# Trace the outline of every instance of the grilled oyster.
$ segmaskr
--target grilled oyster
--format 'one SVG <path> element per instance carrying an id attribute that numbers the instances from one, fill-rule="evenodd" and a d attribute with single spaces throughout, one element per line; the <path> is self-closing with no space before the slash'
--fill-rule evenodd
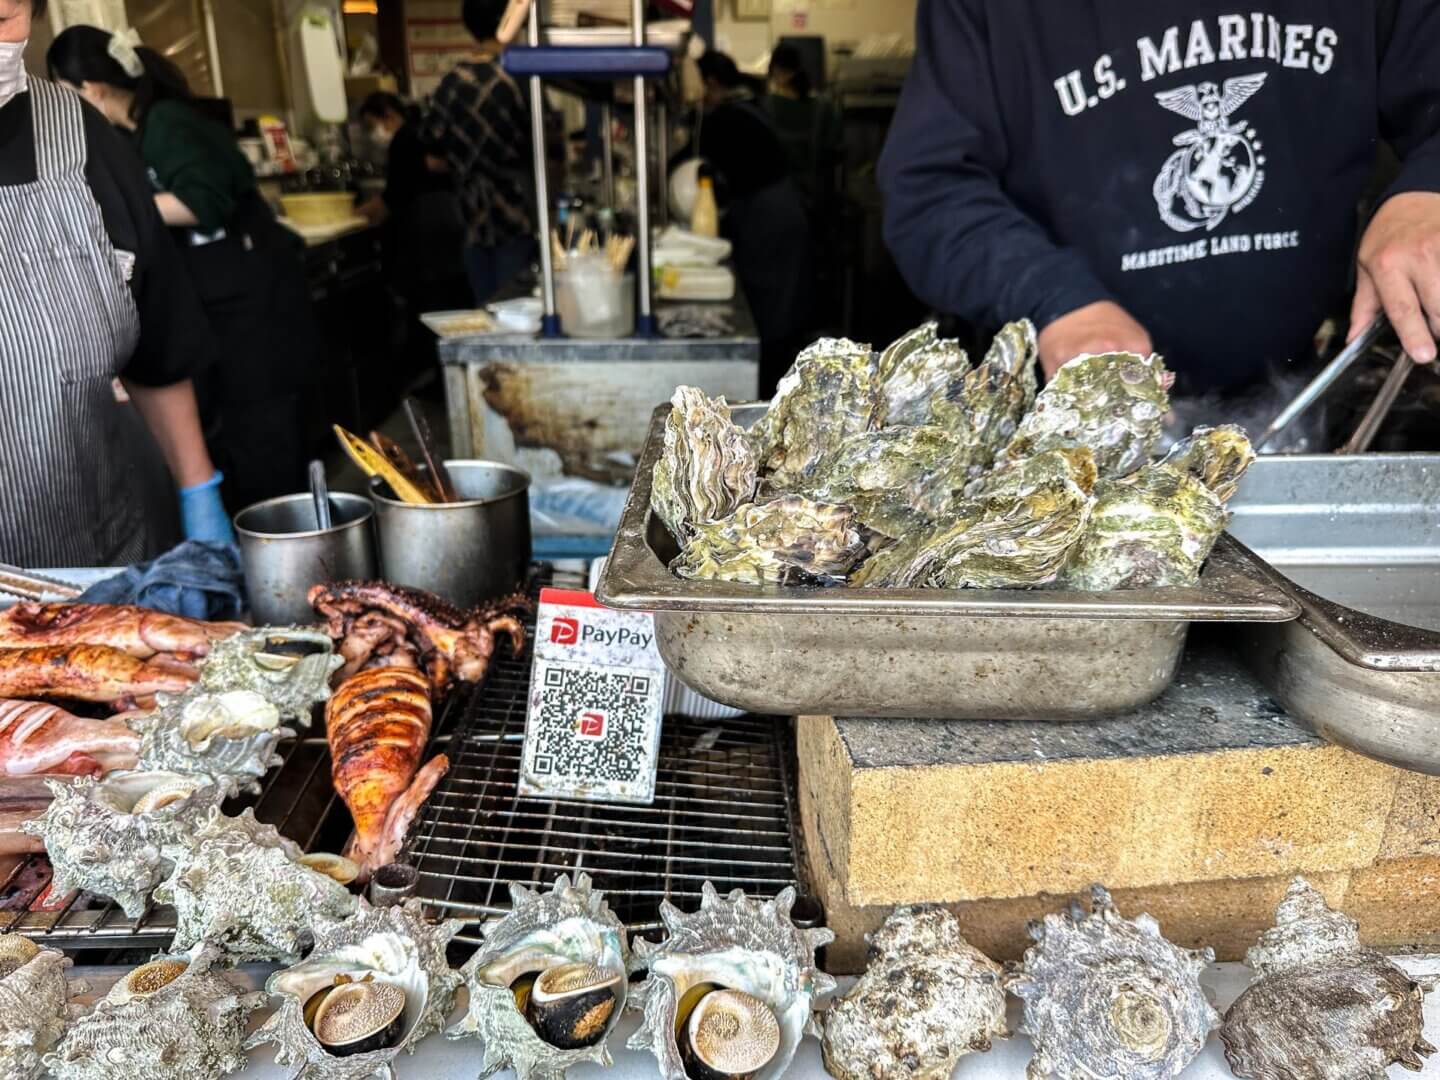
<path id="1" fill-rule="evenodd" d="M 1008 987 L 1024 1001 L 1024 1017 L 1019 1029 L 1033 1039 L 1035 1050 L 1027 1075 L 1036 1078 L 1054 1074 L 1064 1080 L 1165 1080 L 1175 1077 L 1198 1055 L 1219 1018 L 1202 990 L 1198 976 L 1214 958 L 1213 950 L 1184 951 L 1164 939 L 1155 920 L 1145 913 L 1130 921 L 1120 917 L 1107 890 L 1093 886 L 1090 914 L 1073 902 L 1068 912 L 1051 914 L 1028 927 L 1036 944 L 1027 950 L 1023 962 L 1007 978 Z"/>
<path id="2" fill-rule="evenodd" d="M 64 954 L 52 949 L 42 949 L 26 938 L 16 935 L 0 935 L 0 1076 L 12 1080 L 33 1080 L 40 1075 L 42 1058 L 60 1039 L 69 1023 L 79 1017 L 85 1010 L 69 1003 L 71 997 L 89 989 L 84 982 L 66 980 L 65 973 L 71 962 Z"/>
<path id="3" fill-rule="evenodd" d="M 173 954 L 144 965 L 117 983 L 93 1012 L 76 1023 L 44 1064 L 54 1075 L 79 1080 L 114 1080 L 119 1076 L 135 1080 L 215 1080 L 244 1068 L 246 1059 L 240 1048 L 249 1016 L 266 1001 L 263 992 L 244 993 L 214 970 L 220 959 L 220 950 L 206 945 L 182 954 Z"/>
<path id="4" fill-rule="evenodd" d="M 1083 486 L 1093 477 L 1093 466 L 1083 450 L 1069 452 L 1053 451 L 1024 461 L 983 498 L 960 504 L 954 516 L 871 557 L 851 579 L 851 584 L 863 587 L 1014 588 L 1038 586 L 1055 580 L 1085 529 L 1093 502 Z"/>
<path id="5" fill-rule="evenodd" d="M 882 353 L 880 369 L 878 424 L 883 427 L 942 424 L 953 426 L 966 420 L 955 408 L 954 399 L 962 397 L 967 374 L 971 371 L 968 357 L 957 341 L 947 339 L 935 340 L 933 324 L 927 324 L 930 341 L 918 342 L 911 348 L 901 347 L 901 342 L 913 341 L 916 331 Z"/>
<path id="6" fill-rule="evenodd" d="M 230 636 L 213 644 L 200 666 L 200 679 L 191 692 L 202 691 L 219 694 L 240 690 L 253 690 L 277 709 L 282 720 L 308 727 L 312 720 L 313 706 L 329 699 L 331 676 L 345 661 L 333 651 L 333 640 L 321 629 L 297 627 L 263 627 Z M 164 707 L 170 698 L 160 695 L 159 700 Z"/>
<path id="7" fill-rule="evenodd" d="M 802 484 L 846 437 L 874 428 L 878 406 L 877 385 L 877 358 L 869 346 L 842 339 L 822 339 L 801 352 L 793 367 L 780 381 L 767 413 L 751 428 L 750 437 L 762 472 L 767 474 L 770 490 L 785 492 Z"/>
<path id="8" fill-rule="evenodd" d="M 298 957 L 303 933 L 317 920 L 344 920 L 355 913 L 359 901 L 333 879 L 301 864 L 301 851 L 272 827 L 258 823 L 248 808 L 239 818 L 226 817 L 215 807 L 187 845 L 165 848 L 165 855 L 174 861 L 170 876 L 155 889 L 155 898 L 176 908 L 175 948 L 184 950 L 205 941 L 220 944 L 234 963 L 277 959 L 292 962 Z"/>
<path id="9" fill-rule="evenodd" d="M 1224 425 L 1219 427 L 1196 427 L 1190 436 L 1176 443 L 1160 463 L 1186 472 L 1200 480 L 1223 504 L 1227 504 L 1235 493 L 1244 474 L 1255 460 L 1256 455 L 1244 430 L 1234 425 Z"/>
<path id="10" fill-rule="evenodd" d="M 1157 356 L 1144 357 L 1129 353 L 1080 355 L 1063 366 L 1036 399 L 995 464 L 1002 468 L 1049 449 L 1085 446 L 1093 451 L 1101 478 L 1126 475 L 1148 460 L 1161 431 L 1163 418 L 1169 406 L 1168 389 L 1174 379 Z"/>
<path id="11" fill-rule="evenodd" d="M 379 1073 L 393 1074 L 392 1063 L 401 1052 L 413 1053 L 420 1040 L 442 1028 L 463 979 L 446 961 L 446 949 L 463 924 L 452 920 L 433 925 L 425 919 L 420 900 L 411 900 L 400 906 L 377 908 L 362 903 L 358 914 L 341 922 L 323 918 L 314 926 L 315 945 L 305 960 L 271 976 L 265 990 L 280 1000 L 280 1007 L 246 1042 L 247 1049 L 274 1043 L 276 1062 L 289 1068 L 292 1077 L 314 1080 L 361 1080 Z"/>
<path id="12" fill-rule="evenodd" d="M 694 528 L 694 533 L 671 568 L 684 578 L 763 584 L 828 583 L 842 581 L 867 552 L 866 537 L 851 508 L 816 502 L 793 494 L 760 503 L 743 506 L 727 519 Z"/>
<path id="13" fill-rule="evenodd" d="M 80 888 L 114 899 L 131 919 L 141 916 L 153 891 L 173 866 L 165 848 L 188 843 L 205 817 L 236 790 L 232 781 L 166 772 L 118 773 L 98 782 L 84 777 L 71 784 L 48 781 L 53 798 L 43 817 L 21 827 L 43 839 L 53 867 L 53 887 L 57 894 Z"/>
<path id="14" fill-rule="evenodd" d="M 1101 481 L 1087 528 L 1064 573 L 1061 584 L 1070 588 L 1093 591 L 1192 585 L 1198 581 L 1202 567 L 1229 518 L 1223 503 L 1198 477 L 1168 464 L 1154 464 L 1145 466 L 1128 477 Z"/>
<path id="15" fill-rule="evenodd" d="M 754 453 L 744 432 L 732 422 L 729 407 L 723 398 L 712 400 L 695 388 L 682 386 L 673 393 L 671 413 L 665 427 L 663 455 L 655 466 L 652 494 L 652 508 L 676 539 L 682 543 L 691 524 L 711 522 L 732 514 L 740 505 L 754 498 L 757 469 Z"/>
<path id="16" fill-rule="evenodd" d="M 966 942 L 957 919 L 941 907 L 898 907 L 869 939 L 869 967 L 851 990 L 824 1013 L 823 1056 L 826 1071 L 838 1080 L 949 1080 L 961 1056 L 990 1048 L 992 1037 L 1007 1037 L 1005 992 L 1002 985 L 1002 968 Z"/>
<path id="17" fill-rule="evenodd" d="M 903 537 L 948 513 L 965 483 L 965 475 L 954 472 L 954 463 L 961 451 L 961 444 L 943 428 L 932 426 L 896 427 L 847 438 L 809 481 L 803 494 L 820 502 L 853 507 L 856 519 L 870 528 L 891 537 Z"/>
<path id="18" fill-rule="evenodd" d="M 1435 1048 L 1423 1038 L 1423 996 L 1434 987 L 1433 980 L 1414 980 L 1381 954 L 1361 946 L 1356 922 L 1327 906 L 1322 896 L 1302 878 L 1295 878 L 1278 908 L 1276 926 L 1266 931 L 1245 958 L 1257 977 L 1227 1012 L 1220 1033 L 1232 1072 L 1248 1080 L 1379 1080 L 1393 1063 L 1418 1072 Z"/>
<path id="19" fill-rule="evenodd" d="M 538 894 L 520 885 L 511 884 L 512 912 L 484 928 L 485 943 L 461 969 L 470 995 L 466 1017 L 445 1034 L 452 1039 L 478 1037 L 483 1045 L 482 1076 L 512 1067 L 518 1080 L 552 1080 L 583 1061 L 608 1066 L 612 1060 L 606 1043 L 626 1004 L 628 955 L 624 928 L 583 873 L 573 883 L 562 874 L 549 893 Z"/>
<path id="20" fill-rule="evenodd" d="M 753 1080 L 775 1080 L 784 1075 L 804 1034 L 813 1027 L 812 1012 L 816 999 L 834 990 L 834 980 L 815 969 L 814 950 L 835 938 L 827 929 L 799 930 L 789 919 L 796 891 L 787 887 L 772 902 L 748 898 L 738 889 L 722 900 L 710 882 L 703 884 L 700 911 L 686 915 L 664 902 L 660 912 L 668 933 L 662 944 L 635 941 L 637 965 L 649 975 L 633 992 L 645 1019 L 627 1046 L 655 1054 L 662 1080 L 685 1080 L 691 1075 L 723 1074 L 727 1064 Z"/>

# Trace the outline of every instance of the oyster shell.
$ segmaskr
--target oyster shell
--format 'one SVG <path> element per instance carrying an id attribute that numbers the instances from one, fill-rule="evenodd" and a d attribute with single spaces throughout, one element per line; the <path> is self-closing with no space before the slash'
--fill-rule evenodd
<path id="1" fill-rule="evenodd" d="M 83 1013 L 83 1009 L 69 1003 L 71 997 L 88 989 L 84 982 L 67 980 L 64 974 L 71 961 L 56 950 L 40 948 L 28 939 L 17 935 L 0 935 L 0 1076 L 10 1080 L 32 1080 L 40 1075 L 43 1057 L 60 1039 L 69 1023 Z"/>
<path id="2" fill-rule="evenodd" d="M 808 483 L 804 494 L 816 501 L 853 507 L 857 519 L 872 529 L 892 537 L 901 538 L 949 512 L 967 477 L 952 470 L 961 449 L 959 442 L 944 429 L 933 425 L 893 428 L 853 436 L 842 443 Z"/>
<path id="3" fill-rule="evenodd" d="M 822 339 L 801 352 L 792 368 L 780 381 L 768 411 L 749 432 L 759 465 L 773 491 L 790 491 L 803 483 L 831 451 L 848 437 L 875 427 L 878 409 L 877 378 L 878 361 L 870 346 L 843 339 Z"/>
<path id="4" fill-rule="evenodd" d="M 961 1056 L 990 1048 L 990 1039 L 1009 1035 L 1001 967 L 965 941 L 958 919 L 939 907 L 904 907 L 896 909 L 870 938 L 869 967 L 854 987 L 824 1013 L 822 1050 L 825 1070 L 837 1080 L 949 1080 Z"/>
<path id="5" fill-rule="evenodd" d="M 1127 475 L 1149 459 L 1160 434 L 1164 415 L 1169 407 L 1168 389 L 1174 380 L 1158 356 L 1143 357 L 1130 353 L 1082 355 L 1066 363 L 1039 394 L 995 464 L 1001 468 L 1047 450 L 1086 445 L 1093 451 L 1101 478 Z"/>
<path id="6" fill-rule="evenodd" d="M 744 432 L 732 422 L 729 407 L 723 398 L 712 400 L 696 388 L 681 386 L 673 393 L 671 413 L 665 427 L 663 456 L 655 465 L 652 493 L 652 508 L 676 538 L 683 541 L 691 523 L 707 523 L 727 516 L 754 497 L 757 479 L 757 467 L 754 453 Z"/>
<path id="7" fill-rule="evenodd" d="M 850 507 L 816 502 L 799 495 L 787 495 L 763 503 L 742 505 L 733 515 L 714 523 L 695 526 L 694 533 L 672 565 L 672 570 L 684 578 L 733 581 L 752 584 L 831 583 L 841 581 L 867 553 L 867 536 Z"/>
<path id="8" fill-rule="evenodd" d="M 331 676 L 345 661 L 334 652 L 333 642 L 323 630 L 299 627 L 263 627 L 230 636 L 212 645 L 200 668 L 200 679 L 187 695 L 204 691 L 219 694 L 240 690 L 253 690 L 277 709 L 282 720 L 308 727 L 312 720 L 313 706 L 329 699 Z M 157 696 L 162 708 L 169 703 L 169 695 Z"/>
<path id="9" fill-rule="evenodd" d="M 461 969 L 470 996 L 466 1016 L 445 1033 L 451 1039 L 478 1037 L 483 1045 L 482 1075 L 487 1076 L 507 1067 L 514 1070 L 517 1080 L 557 1080 L 571 1067 L 584 1061 L 609 1066 L 612 1060 L 606 1043 L 626 1003 L 628 953 L 622 925 L 583 872 L 572 882 L 566 874 L 558 877 L 550 893 L 538 893 L 517 884 L 510 885 L 512 912 L 484 927 L 485 942 Z M 526 1018 L 527 1008 L 533 1013 L 540 974 L 572 968 L 579 964 L 591 972 L 580 981 L 582 991 L 612 987 L 613 998 L 592 995 L 578 1025 L 566 1022 L 570 1046 L 562 1047 L 541 1037 L 540 1030 L 550 1031 L 550 1017 L 537 1016 L 538 1024 Z M 556 1022 L 565 1018 L 557 1011 Z"/>
<path id="10" fill-rule="evenodd" d="M 737 889 L 722 899 L 709 882 L 704 883 L 700 910 L 686 915 L 666 902 L 660 906 L 668 937 L 657 945 L 638 939 L 634 944 L 637 967 L 649 971 L 646 980 L 632 992 L 644 1016 L 642 1025 L 627 1043 L 630 1048 L 654 1053 L 662 1080 L 686 1080 L 685 1057 L 695 1051 L 682 1049 L 676 1034 L 687 1030 L 690 1012 L 714 993 L 730 989 L 759 1000 L 772 1013 L 779 1030 L 779 1045 L 769 1062 L 751 1074 L 755 1080 L 776 1080 L 785 1073 L 804 1034 L 813 1027 L 812 1012 L 816 999 L 834 990 L 835 981 L 815 968 L 815 949 L 835 940 L 829 929 L 800 930 L 789 919 L 796 892 L 788 887 L 773 900 L 752 899 Z M 735 1039 L 764 1037 L 763 1027 L 743 1007 L 729 1010 L 740 1023 L 726 1025 Z"/>
<path id="11" fill-rule="evenodd" d="M 932 344 L 938 340 L 938 322 L 930 321 L 908 332 L 890 344 L 880 355 L 877 362 L 877 374 L 882 384 L 889 381 L 914 352 Z"/>
<path id="12" fill-rule="evenodd" d="M 1247 963 L 1257 975 L 1254 982 L 1228 1009 L 1220 1033 L 1234 1075 L 1251 1080 L 1383 1080 L 1388 1066 L 1397 1063 L 1418 1072 L 1435 1048 L 1423 1038 L 1423 997 L 1434 981 L 1413 979 L 1382 955 L 1360 945 L 1357 923 L 1326 905 L 1322 896 L 1302 878 L 1295 878 L 1279 906 L 1276 923 L 1247 954 Z"/>
<path id="13" fill-rule="evenodd" d="M 453 920 L 432 924 L 425 920 L 421 901 L 411 900 L 402 905 L 377 909 L 363 903 L 358 914 L 344 922 L 322 919 L 315 923 L 315 944 L 307 959 L 269 977 L 266 992 L 280 999 L 280 1007 L 246 1042 L 247 1049 L 274 1043 L 276 1063 L 289 1068 L 291 1077 L 321 1080 L 360 1080 L 380 1072 L 393 1075 L 391 1062 L 402 1052 L 412 1053 L 420 1041 L 443 1026 L 463 979 L 446 961 L 446 948 L 463 925 Z M 371 1039 L 389 1044 L 355 1053 L 355 1044 L 368 1035 L 385 1034 L 391 1014 L 383 1000 L 397 991 L 379 990 L 370 1002 L 348 999 L 365 993 L 344 989 L 345 1000 L 335 999 L 337 982 L 355 984 L 366 981 L 398 988 L 405 998 L 394 1040 Z M 306 1013 L 329 1042 L 329 1050 L 307 1023 Z M 315 1003 L 316 996 L 329 989 L 330 996 Z M 366 1018 L 355 1013 L 369 1013 L 370 1024 L 356 1023 Z"/>
<path id="14" fill-rule="evenodd" d="M 960 504 L 953 516 L 871 557 L 851 579 L 851 584 L 863 587 L 1013 588 L 1039 586 L 1055 580 L 1086 529 L 1093 501 L 1082 485 L 1093 480 L 1094 468 L 1082 447 L 1072 451 L 1052 451 L 1023 461 L 980 499 Z"/>
<path id="15" fill-rule="evenodd" d="M 1202 990 L 1198 975 L 1214 957 L 1213 950 L 1183 951 L 1163 938 L 1155 920 L 1144 913 L 1129 921 L 1120 916 L 1106 890 L 1095 885 L 1088 915 L 1074 902 L 1067 913 L 1055 913 L 1030 924 L 1029 931 L 1036 944 L 1027 950 L 1022 964 L 1006 978 L 1009 988 L 1025 1002 L 1021 1031 L 1031 1037 L 1036 1049 L 1026 1075 L 1035 1080 L 1052 1074 L 1066 1080 L 1163 1080 L 1175 1077 L 1198 1055 L 1219 1018 Z"/>
<path id="16" fill-rule="evenodd" d="M 967 461 L 972 477 L 990 467 L 996 456 L 1012 437 L 1021 421 L 1036 403 L 1038 384 L 1038 343 L 1034 325 L 1026 318 L 1005 325 L 995 337 L 983 361 L 967 375 L 957 405 L 964 419 L 969 447 Z"/>
<path id="17" fill-rule="evenodd" d="M 1062 583 L 1069 588 L 1092 591 L 1193 585 L 1230 517 L 1221 499 L 1196 476 L 1171 464 L 1149 464 L 1127 477 L 1100 482 L 1089 523 L 1063 575 Z"/>
<path id="18" fill-rule="evenodd" d="M 236 790 L 233 781 L 165 772 L 115 773 L 102 781 L 84 777 L 70 784 L 47 780 L 53 799 L 42 817 L 21 827 L 43 840 L 53 868 L 53 888 L 59 894 L 80 888 L 115 900 L 131 919 L 141 916 L 153 890 L 171 870 L 172 862 L 165 849 L 188 842 L 202 821 Z"/>
<path id="19" fill-rule="evenodd" d="M 217 942 L 234 963 L 267 960 L 293 961 L 298 958 L 303 933 L 316 921 L 346 919 L 355 913 L 359 901 L 333 879 L 300 863 L 301 851 L 270 826 L 259 824 L 249 809 L 236 819 L 224 816 L 215 808 L 184 845 L 166 847 L 165 854 L 174 862 L 170 876 L 155 888 L 155 900 L 175 906 L 177 919 L 174 947 L 185 950 L 202 942 Z"/>
<path id="20" fill-rule="evenodd" d="M 166 956 L 163 967 L 168 978 L 153 978 L 147 992 L 132 992 L 123 979 L 91 1013 L 74 1024 L 54 1052 L 43 1059 L 47 1070 L 71 1080 L 215 1080 L 244 1068 L 246 1062 L 240 1046 L 250 1014 L 266 1001 L 263 992 L 244 993 L 213 969 L 221 957 L 218 949 L 205 945 L 184 954 Z"/>
<path id="21" fill-rule="evenodd" d="M 898 342 L 882 354 L 877 421 L 881 427 L 934 425 L 943 425 L 948 430 L 968 419 L 956 411 L 955 400 L 963 396 L 966 377 L 971 368 L 967 355 L 956 340 L 934 338 L 934 324 L 928 324 L 930 340 L 907 349 L 897 349 Z M 915 332 L 900 341 L 911 339 Z"/>
<path id="22" fill-rule="evenodd" d="M 275 749 L 281 739 L 295 737 L 295 730 L 281 726 L 279 709 L 254 690 L 239 690 L 217 693 L 197 688 L 170 699 L 154 712 L 125 718 L 130 727 L 142 737 L 138 768 L 229 777 L 258 791 L 258 780 L 282 760 Z"/>
<path id="23" fill-rule="evenodd" d="M 1190 436 L 1176 443 L 1159 464 L 1175 467 L 1197 478 L 1224 504 L 1228 504 L 1238 488 L 1241 479 L 1257 457 L 1245 431 L 1232 424 L 1217 427 L 1196 427 Z"/>

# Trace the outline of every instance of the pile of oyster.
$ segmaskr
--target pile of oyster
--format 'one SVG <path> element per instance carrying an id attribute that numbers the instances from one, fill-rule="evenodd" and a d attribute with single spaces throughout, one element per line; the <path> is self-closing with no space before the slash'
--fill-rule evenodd
<path id="1" fill-rule="evenodd" d="M 938 339 L 934 323 L 911 332 L 880 353 L 848 340 L 823 339 L 801 353 L 762 417 L 746 432 L 733 422 L 728 404 L 686 386 L 676 390 L 653 480 L 652 508 L 681 548 L 671 567 L 680 577 L 746 583 L 948 588 L 1027 588 L 1049 586 L 1092 591 L 1193 584 L 1228 518 L 1226 505 L 1255 455 L 1244 432 L 1237 427 L 1198 428 L 1161 460 L 1151 460 L 1169 405 L 1171 375 L 1158 357 L 1129 354 L 1081 355 L 1065 365 L 1042 391 L 1037 388 L 1035 327 L 1025 320 L 1005 326 L 977 366 L 954 341 Z"/>

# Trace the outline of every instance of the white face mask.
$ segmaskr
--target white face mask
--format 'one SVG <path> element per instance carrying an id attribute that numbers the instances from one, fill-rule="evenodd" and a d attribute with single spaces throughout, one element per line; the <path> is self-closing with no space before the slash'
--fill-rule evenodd
<path id="1" fill-rule="evenodd" d="M 0 42 L 0 106 L 7 104 L 12 98 L 25 91 L 29 85 L 23 58 L 27 42 Z"/>

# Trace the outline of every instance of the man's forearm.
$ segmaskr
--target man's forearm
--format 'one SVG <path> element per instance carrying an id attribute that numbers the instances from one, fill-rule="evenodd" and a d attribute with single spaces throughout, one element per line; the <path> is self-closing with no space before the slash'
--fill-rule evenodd
<path id="1" fill-rule="evenodd" d="M 192 384 L 186 380 L 165 386 L 153 387 L 125 381 L 125 387 L 131 399 L 160 448 L 178 488 L 188 488 L 205 482 L 214 475 L 215 468 L 205 445 Z"/>

